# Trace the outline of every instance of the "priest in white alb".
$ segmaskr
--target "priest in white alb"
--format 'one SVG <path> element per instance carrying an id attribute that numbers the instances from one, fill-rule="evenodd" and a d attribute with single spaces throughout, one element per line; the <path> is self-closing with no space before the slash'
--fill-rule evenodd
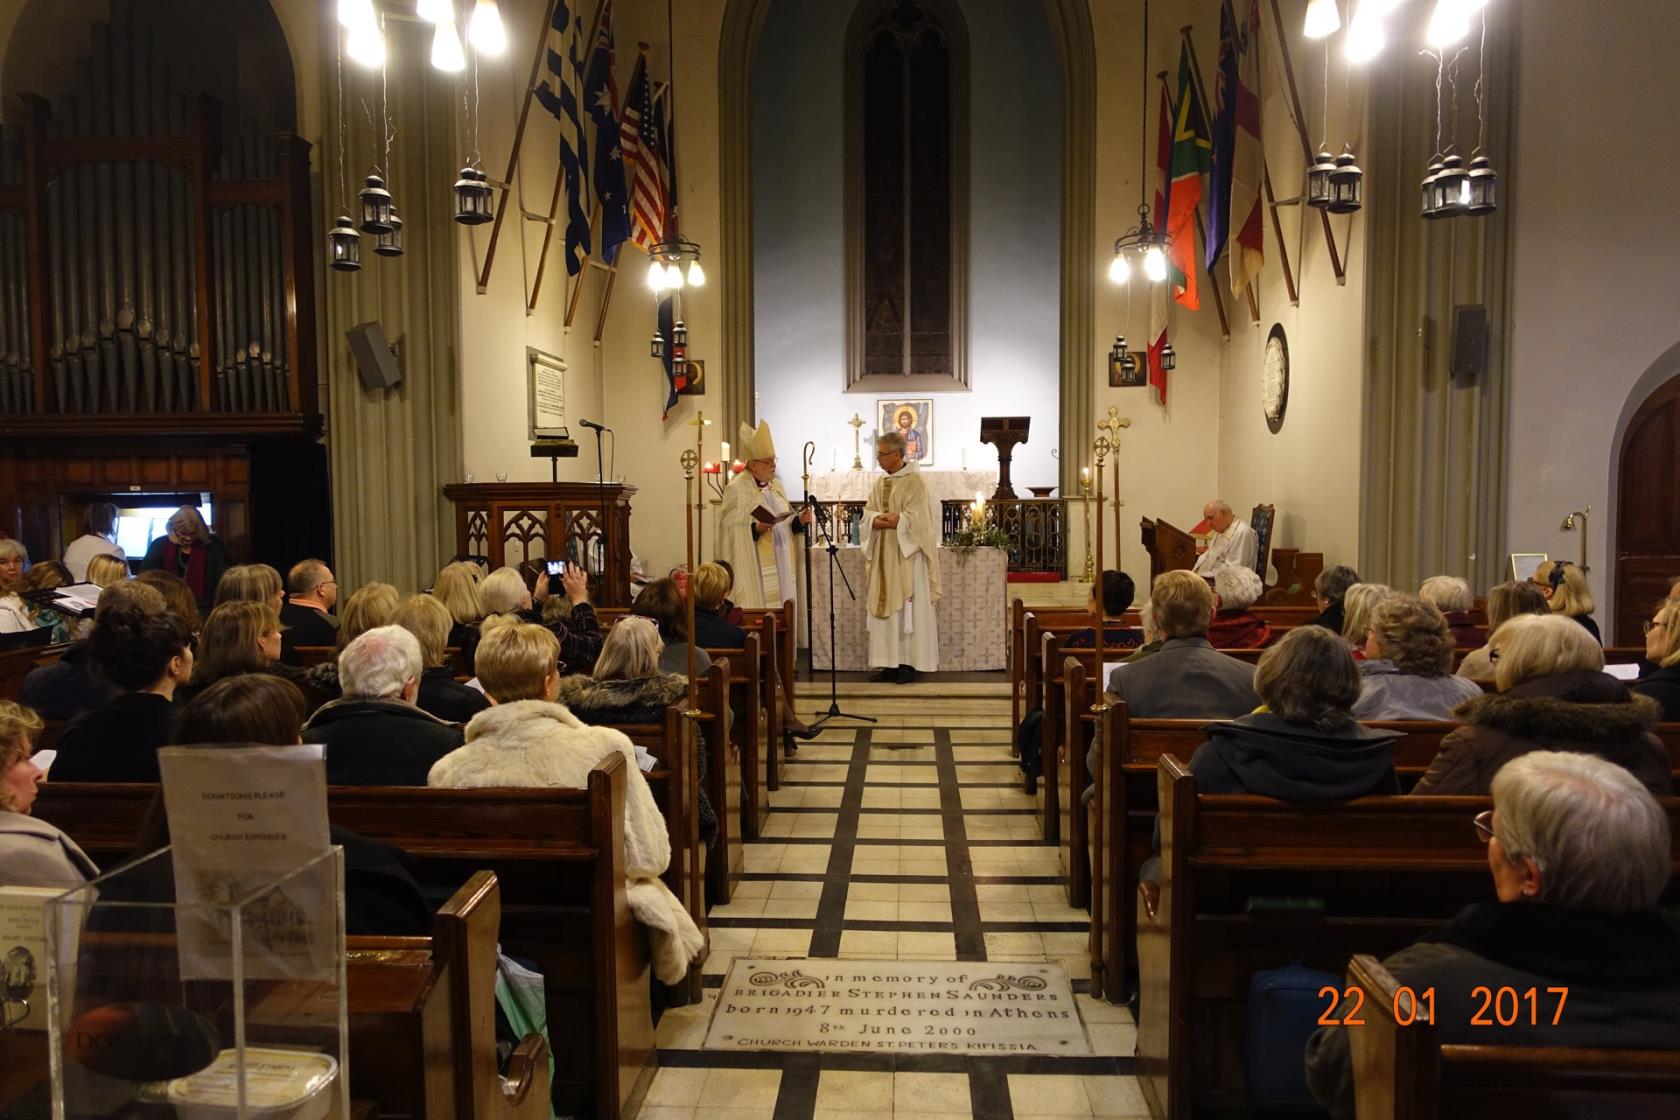
<path id="1" fill-rule="evenodd" d="M 886 474 L 873 484 L 864 513 L 865 555 L 868 575 L 867 622 L 870 666 L 881 669 L 872 679 L 877 682 L 912 683 L 920 673 L 938 670 L 938 638 L 935 605 L 941 595 L 938 554 L 941 532 L 939 508 L 931 497 L 917 466 L 906 459 L 906 442 L 902 434 L 892 431 L 877 439 L 876 460 Z"/>
<path id="2" fill-rule="evenodd" d="M 761 421 L 756 429 L 741 425 L 741 450 L 746 470 L 732 478 L 725 488 L 719 517 L 717 556 L 732 566 L 735 580 L 733 598 L 738 607 L 753 609 L 780 607 L 784 601 L 797 599 L 793 538 L 794 527 L 808 525 L 812 517 L 808 509 L 795 511 L 776 475 L 777 458 L 769 425 Z"/>
<path id="3" fill-rule="evenodd" d="M 1210 577 L 1221 568 L 1228 567 L 1256 568 L 1259 545 L 1257 533 L 1248 523 L 1236 517 L 1228 503 L 1217 498 L 1208 502 L 1203 511 L 1204 518 L 1215 535 L 1196 561 L 1193 570 L 1198 574 Z"/>

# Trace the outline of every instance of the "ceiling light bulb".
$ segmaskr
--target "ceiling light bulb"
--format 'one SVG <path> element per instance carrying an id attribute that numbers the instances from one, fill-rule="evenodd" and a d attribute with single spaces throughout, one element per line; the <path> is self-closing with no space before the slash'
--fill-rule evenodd
<path id="1" fill-rule="evenodd" d="M 454 19 L 452 0 L 417 0 L 416 7 L 416 15 L 422 20 L 435 24 Z"/>
<path id="2" fill-rule="evenodd" d="M 677 264 L 674 262 L 668 265 L 665 275 L 665 286 L 672 289 L 679 289 L 684 288 L 685 282 L 682 272 Z"/>
<path id="3" fill-rule="evenodd" d="M 1159 246 L 1151 246 L 1144 256 L 1144 272 L 1150 282 L 1160 282 L 1166 279 L 1167 273 L 1167 268 L 1165 255 Z"/>
<path id="4" fill-rule="evenodd" d="M 1444 49 L 1464 39 L 1469 34 L 1469 23 L 1468 14 L 1462 0 L 1438 0 L 1429 21 L 1425 37 L 1428 44 L 1438 49 Z"/>
<path id="5" fill-rule="evenodd" d="M 342 26 L 352 29 L 361 26 L 371 26 L 376 23 L 372 0 L 338 0 L 336 8 L 337 20 Z"/>
<path id="6" fill-rule="evenodd" d="M 507 38 L 496 0 L 477 0 L 468 25 L 468 40 L 479 53 L 498 57 L 507 49 Z"/>
<path id="7" fill-rule="evenodd" d="M 346 35 L 345 52 L 355 62 L 365 67 L 376 68 L 384 64 L 386 57 L 386 49 L 383 36 L 376 25 L 370 22 L 349 28 Z"/>
<path id="8" fill-rule="evenodd" d="M 663 264 L 658 259 L 650 259 L 647 280 L 648 287 L 655 293 L 661 292 L 665 285 L 665 270 Z"/>
<path id="9" fill-rule="evenodd" d="M 455 27 L 453 20 L 445 20 L 436 26 L 430 59 L 434 68 L 447 72 L 459 72 L 465 69 L 465 59 L 463 47 Z"/>
<path id="10" fill-rule="evenodd" d="M 687 274 L 687 282 L 690 287 L 703 287 L 707 279 L 698 258 L 690 264 Z"/>
<path id="11" fill-rule="evenodd" d="M 1108 269 L 1108 277 L 1114 284 L 1124 284 L 1128 282 L 1130 277 L 1130 265 L 1125 256 L 1118 253 L 1114 257 Z"/>
<path id="12" fill-rule="evenodd" d="M 1374 15 L 1368 16 L 1363 7 L 1350 23 L 1346 37 L 1345 55 L 1348 63 L 1361 64 L 1371 61 L 1380 53 L 1386 43 L 1386 36 L 1380 20 Z"/>
<path id="13" fill-rule="evenodd" d="M 1360 0 L 1359 15 L 1368 15 L 1379 20 L 1384 19 L 1402 4 L 1405 0 Z"/>
<path id="14" fill-rule="evenodd" d="M 1310 0 L 1305 17 L 1304 36 L 1310 39 L 1319 39 L 1327 37 L 1337 31 L 1342 24 L 1336 0 Z"/>

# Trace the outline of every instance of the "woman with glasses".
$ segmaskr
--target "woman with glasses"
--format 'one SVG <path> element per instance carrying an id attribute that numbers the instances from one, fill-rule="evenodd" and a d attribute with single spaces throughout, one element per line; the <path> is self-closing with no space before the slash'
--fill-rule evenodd
<path id="1" fill-rule="evenodd" d="M 1662 706 L 1662 719 L 1666 722 L 1680 722 L 1680 599 L 1671 598 L 1662 603 L 1652 618 L 1644 623 L 1647 660 L 1658 668 L 1640 679 L 1632 690 L 1637 693 L 1655 700 Z"/>
<path id="2" fill-rule="evenodd" d="M 1446 927 L 1382 962 L 1398 983 L 1420 992 L 1434 988 L 1433 1021 L 1442 1044 L 1461 1044 L 1671 1050 L 1680 1048 L 1680 931 L 1656 908 L 1672 873 L 1669 820 L 1662 806 L 1621 766 L 1589 755 L 1537 750 L 1507 764 L 1492 781 L 1493 808 L 1474 819 L 1475 833 L 1485 845 L 1496 900 L 1469 905 Z M 1354 1085 L 1347 1027 L 1331 1027 L 1313 1034 L 1306 1051 L 1306 1079 L 1315 1097 L 1336 1117 L 1354 1117 Z M 1476 989 L 1540 993 L 1536 1011 L 1494 1028 L 1473 1025 L 1483 1007 Z"/>
<path id="3" fill-rule="evenodd" d="M 1446 736 L 1432 764 L 1414 790 L 1415 794 L 1486 795 L 1496 774 L 1508 761 L 1530 752 L 1563 750 L 1596 755 L 1626 768 L 1653 793 L 1669 795 L 1673 787 L 1668 750 L 1652 730 L 1662 714 L 1658 701 L 1632 692 L 1623 682 L 1603 672 L 1603 650 L 1586 631 L 1564 616 L 1523 615 L 1506 623 L 1497 633 L 1493 651 L 1497 694 L 1479 696 L 1458 707 L 1453 714 L 1466 725 Z"/>
<path id="4" fill-rule="evenodd" d="M 1570 618 L 1586 629 L 1602 645 L 1602 637 L 1598 626 L 1591 616 L 1595 606 L 1584 571 L 1578 566 L 1567 561 L 1547 561 L 1539 566 L 1530 580 L 1547 600 L 1553 612 Z"/>
<path id="5" fill-rule="evenodd" d="M 1495 676 L 1491 653 L 1494 644 L 1492 638 L 1503 624 L 1512 618 L 1525 614 L 1545 615 L 1551 612 L 1546 599 L 1533 584 L 1526 581 L 1507 581 L 1490 589 L 1487 601 L 1488 627 L 1489 641 L 1480 648 L 1468 654 L 1458 668 L 1457 675 L 1473 681 L 1492 681 Z"/>
<path id="6" fill-rule="evenodd" d="M 166 534 L 152 541 L 141 563 L 141 570 L 161 570 L 171 572 L 187 582 L 201 608 L 209 607 L 222 576 L 231 565 L 224 543 L 211 533 L 198 510 L 191 506 L 182 506 L 173 513 L 166 524 Z"/>

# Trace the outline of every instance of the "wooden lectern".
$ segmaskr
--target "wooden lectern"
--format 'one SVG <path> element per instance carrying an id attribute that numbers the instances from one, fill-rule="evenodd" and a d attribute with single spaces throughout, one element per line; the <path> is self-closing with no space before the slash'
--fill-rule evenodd
<path id="1" fill-rule="evenodd" d="M 999 458 L 998 484 L 990 501 L 1013 501 L 1018 497 L 1011 484 L 1011 464 L 1013 448 L 1018 444 L 1027 442 L 1030 425 L 1030 417 L 983 417 L 981 421 L 981 442 L 995 445 Z"/>
<path id="2" fill-rule="evenodd" d="M 1163 573 L 1169 571 L 1193 569 L 1197 559 L 1196 542 L 1190 535 L 1164 521 L 1157 521 L 1146 517 L 1141 520 L 1142 541 L 1150 557 L 1150 582 Z"/>
<path id="3" fill-rule="evenodd" d="M 443 494 L 455 505 L 457 553 L 487 557 L 491 569 L 549 558 L 584 564 L 591 575 L 591 595 L 597 606 L 628 607 L 631 601 L 629 520 L 635 487 L 621 484 L 525 483 L 456 484 L 443 487 Z"/>

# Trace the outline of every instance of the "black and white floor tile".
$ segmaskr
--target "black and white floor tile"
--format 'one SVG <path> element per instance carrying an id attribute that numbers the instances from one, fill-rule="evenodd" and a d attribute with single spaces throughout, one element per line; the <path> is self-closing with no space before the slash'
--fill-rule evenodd
<path id="1" fill-rule="evenodd" d="M 1009 751 L 1009 703 L 1006 685 L 932 681 L 912 686 L 842 685 L 842 707 L 878 718 L 874 725 L 839 720 L 787 765 L 763 841 L 747 845 L 743 882 L 730 904 L 711 910 L 711 952 L 704 965 L 708 988 L 703 1003 L 666 1012 L 658 1030 L 660 1069 L 644 1105 L 643 1120 L 886 1120 L 894 1114 L 936 1120 L 1148 1116 L 1131 1069 L 1135 1027 L 1128 1012 L 1088 996 L 1087 913 L 1067 907 L 1055 848 L 1045 846 Z M 705 1050 L 703 1045 L 719 989 L 733 957 L 746 956 L 884 960 L 1049 962 L 1060 966 L 1072 982 L 1093 1057 Z"/>

